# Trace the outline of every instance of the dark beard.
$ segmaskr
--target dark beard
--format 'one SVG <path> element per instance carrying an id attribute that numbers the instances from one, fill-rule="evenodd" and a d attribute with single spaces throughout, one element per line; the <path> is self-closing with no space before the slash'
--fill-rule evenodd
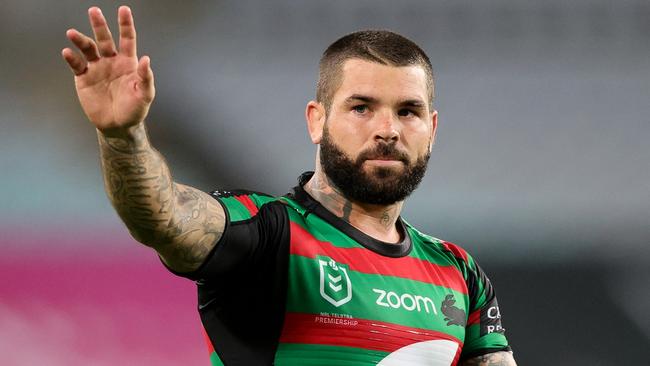
<path id="1" fill-rule="evenodd" d="M 361 152 L 355 161 L 349 158 L 336 144 L 331 138 L 325 126 L 320 144 L 320 163 L 327 177 L 347 199 L 361 203 L 381 205 L 389 205 L 403 200 L 413 192 L 419 184 L 424 176 L 430 155 L 428 152 L 420 157 L 411 165 L 407 155 L 396 148 L 394 144 L 380 143 L 374 148 Z M 370 173 L 366 173 L 362 166 L 364 161 L 379 157 L 389 158 L 402 161 L 407 169 L 403 171 L 396 171 L 390 168 L 377 167 L 372 169 Z"/>

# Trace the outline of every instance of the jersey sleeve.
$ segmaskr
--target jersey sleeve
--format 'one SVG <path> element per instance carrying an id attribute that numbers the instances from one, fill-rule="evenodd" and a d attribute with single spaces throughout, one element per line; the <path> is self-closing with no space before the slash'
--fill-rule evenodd
<path id="1" fill-rule="evenodd" d="M 495 291 L 488 277 L 472 256 L 459 247 L 451 243 L 445 242 L 445 246 L 450 250 L 459 261 L 468 288 L 469 302 L 469 307 L 464 344 L 460 359 L 462 360 L 494 352 L 511 350 L 501 320 L 501 315 Z"/>
<path id="2" fill-rule="evenodd" d="M 288 219 L 284 205 L 271 196 L 254 192 L 239 190 L 241 191 L 214 191 L 210 195 L 217 200 L 224 209 L 226 220 L 223 234 L 207 257 L 203 264 L 196 271 L 185 273 L 172 272 L 180 276 L 205 283 L 217 281 L 227 275 L 244 275 L 248 277 L 253 273 L 264 272 L 274 265 L 283 247 L 283 242 L 288 240 Z"/>
<path id="3" fill-rule="evenodd" d="M 289 242 L 289 220 L 286 205 L 273 197 L 248 191 L 218 191 L 211 194 L 222 206 L 226 215 L 226 222 L 223 234 L 203 263 L 195 272 L 179 275 L 195 280 L 198 296 L 198 309 L 207 337 L 213 363 L 224 365 L 268 365 L 272 363 L 282 325 L 286 295 Z"/>

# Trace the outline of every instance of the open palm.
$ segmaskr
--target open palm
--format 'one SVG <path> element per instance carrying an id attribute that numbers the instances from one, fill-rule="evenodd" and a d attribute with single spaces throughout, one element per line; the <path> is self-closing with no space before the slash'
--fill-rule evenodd
<path id="1" fill-rule="evenodd" d="M 95 37 L 93 39 L 73 29 L 67 30 L 66 35 L 81 52 L 82 56 L 67 47 L 62 51 L 62 55 L 74 73 L 76 89 L 82 108 L 91 122 L 100 130 L 105 131 L 128 128 L 144 120 L 155 95 L 154 83 L 149 58 L 145 56 L 138 60 L 137 55 L 135 27 L 130 9 L 124 5 L 118 9 L 118 17 L 120 37 L 118 52 L 105 19 L 98 7 L 89 8 L 89 18 Z"/>

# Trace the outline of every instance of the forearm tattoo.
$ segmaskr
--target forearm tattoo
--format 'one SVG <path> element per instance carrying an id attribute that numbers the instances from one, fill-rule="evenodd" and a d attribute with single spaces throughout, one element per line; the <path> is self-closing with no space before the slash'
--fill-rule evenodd
<path id="1" fill-rule="evenodd" d="M 144 126 L 141 124 L 131 130 L 129 136 L 108 137 L 98 132 L 102 166 L 107 195 L 118 213 L 135 239 L 156 249 L 171 267 L 179 271 L 188 271 L 197 268 L 223 232 L 224 215 L 220 206 L 204 192 L 173 182 L 169 169 L 161 154 L 150 146 Z"/>
<path id="2" fill-rule="evenodd" d="M 516 366 L 514 359 L 511 352 L 499 352 L 491 353 L 473 358 L 464 361 L 461 365 L 464 366 Z"/>

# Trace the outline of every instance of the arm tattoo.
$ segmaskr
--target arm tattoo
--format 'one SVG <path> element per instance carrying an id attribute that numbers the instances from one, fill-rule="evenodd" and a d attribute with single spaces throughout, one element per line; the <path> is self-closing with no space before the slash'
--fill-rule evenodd
<path id="1" fill-rule="evenodd" d="M 175 214 L 167 225 L 165 236 L 168 240 L 158 249 L 168 264 L 173 268 L 180 271 L 190 271 L 198 268 L 223 233 L 225 222 L 225 215 L 220 205 L 205 193 L 190 187 L 175 183 L 176 190 L 175 207 Z"/>
<path id="2" fill-rule="evenodd" d="M 500 352 L 490 353 L 488 354 L 472 358 L 464 361 L 460 366 L 516 366 L 514 359 L 511 352 L 502 351 Z"/>
<path id="3" fill-rule="evenodd" d="M 180 271 L 189 271 L 197 268 L 220 237 L 223 231 L 225 215 L 220 205 L 205 193 L 190 187 L 173 182 L 169 169 L 161 154 L 151 147 L 147 138 L 144 124 L 132 128 L 128 136 L 108 137 L 98 131 L 102 167 L 107 194 L 111 202 L 135 239 L 157 250 L 171 268 Z"/>

